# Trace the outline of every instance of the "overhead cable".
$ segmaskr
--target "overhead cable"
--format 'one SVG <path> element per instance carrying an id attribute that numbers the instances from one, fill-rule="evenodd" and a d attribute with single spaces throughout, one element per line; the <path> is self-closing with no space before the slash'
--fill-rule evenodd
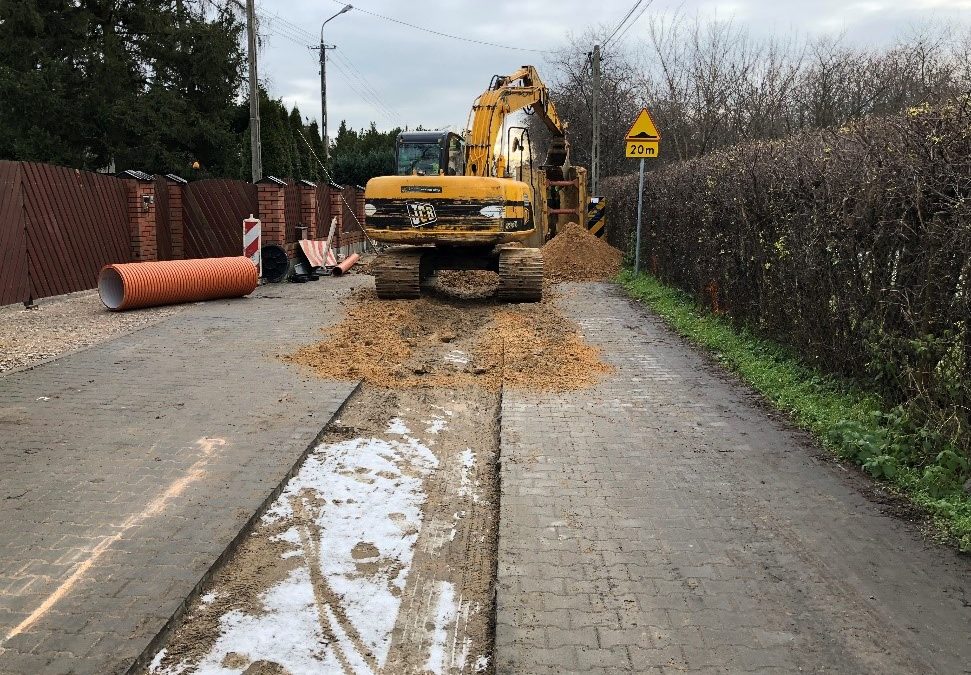
<path id="1" fill-rule="evenodd" d="M 439 36 L 463 41 L 476 44 L 511 50 L 538 53 L 547 53 L 551 50 L 538 49 L 508 45 L 501 44 L 452 34 L 436 30 L 423 26 L 414 24 L 398 19 L 360 8 L 359 6 L 355 5 L 353 10 L 381 19 L 414 29 Z M 341 0 L 331 0 L 340 5 L 346 4 Z"/>
<path id="2" fill-rule="evenodd" d="M 624 25 L 643 2 L 643 0 L 637 0 L 624 17 L 621 20 L 603 43 L 605 49 L 607 45 L 611 40 Z"/>

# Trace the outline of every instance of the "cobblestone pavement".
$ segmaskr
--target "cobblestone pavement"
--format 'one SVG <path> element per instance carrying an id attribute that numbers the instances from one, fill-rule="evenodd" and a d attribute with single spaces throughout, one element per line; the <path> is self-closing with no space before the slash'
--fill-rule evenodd
<path id="1" fill-rule="evenodd" d="M 338 312 L 338 299 L 368 278 L 352 276 L 309 284 L 262 287 L 251 298 L 194 305 L 157 325 L 29 370 L 0 377 L 0 673 L 111 673 L 124 671 L 142 653 L 264 501 L 275 490 L 353 388 L 353 383 L 334 383 L 301 377 L 274 355 L 318 337 L 317 328 Z"/>
<path id="2" fill-rule="evenodd" d="M 970 673 L 971 667 L 971 566 L 968 559 L 930 544 L 861 493 L 858 478 L 827 459 L 807 439 L 759 407 L 753 395 L 664 328 L 660 321 L 607 285 L 567 286 L 560 305 L 581 324 L 588 340 L 601 346 L 619 372 L 594 390 L 552 397 L 505 392 L 502 407 L 497 659 L 499 673 L 634 672 L 713 672 Z"/>

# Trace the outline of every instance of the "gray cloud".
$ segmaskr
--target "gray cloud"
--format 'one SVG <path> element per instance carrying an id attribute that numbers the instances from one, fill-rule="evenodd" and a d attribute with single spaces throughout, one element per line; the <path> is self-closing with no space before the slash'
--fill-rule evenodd
<path id="1" fill-rule="evenodd" d="M 325 29 L 325 40 L 338 46 L 328 65 L 328 114 L 332 134 L 343 118 L 355 129 L 376 122 L 380 129 L 398 125 L 440 127 L 464 125 L 473 98 L 484 89 L 493 74 L 510 72 L 520 65 L 531 62 L 548 73 L 544 54 L 490 47 L 436 36 L 353 10 L 334 19 Z M 648 13 L 677 11 L 734 21 L 757 35 L 793 35 L 842 34 L 848 43 L 883 44 L 928 22 L 967 21 L 971 0 L 821 0 L 810 2 L 787 0 L 656 0 Z M 429 28 L 480 40 L 534 49 L 557 49 L 566 45 L 569 36 L 582 34 L 589 28 L 612 28 L 629 9 L 634 0 L 602 0 L 596 3 L 579 0 L 416 0 L 408 3 L 389 0 L 361 0 L 360 8 Z M 260 75 L 273 95 L 298 106 L 305 117 L 320 120 L 318 53 L 302 45 L 317 42 L 321 21 L 340 9 L 341 3 L 330 0 L 264 0 L 258 5 L 268 36 L 260 56 Z M 640 39 L 647 16 L 626 35 L 625 42 L 635 47 Z M 381 101 L 373 101 L 367 87 L 373 88 Z"/>

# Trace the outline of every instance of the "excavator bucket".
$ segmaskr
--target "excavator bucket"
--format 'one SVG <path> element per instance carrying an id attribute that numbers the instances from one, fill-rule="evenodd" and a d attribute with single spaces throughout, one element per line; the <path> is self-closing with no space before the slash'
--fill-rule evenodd
<path id="1" fill-rule="evenodd" d="M 569 157 L 569 145 L 565 138 L 561 137 L 553 137 L 550 141 L 547 157 L 544 166 L 551 167 L 561 167 L 568 163 Z"/>

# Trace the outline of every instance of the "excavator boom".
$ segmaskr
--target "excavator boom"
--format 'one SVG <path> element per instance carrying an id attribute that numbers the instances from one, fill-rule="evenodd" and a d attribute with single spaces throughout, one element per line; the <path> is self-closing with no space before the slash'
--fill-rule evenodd
<path id="1" fill-rule="evenodd" d="M 545 163 L 549 166 L 562 166 L 568 162 L 568 146 L 565 141 L 566 125 L 562 123 L 550 98 L 549 91 L 533 66 L 526 65 L 508 76 L 494 76 L 489 89 L 478 97 L 473 105 L 469 139 L 467 149 L 466 169 L 468 175 L 503 177 L 505 170 L 505 156 L 495 153 L 496 140 L 502 138 L 503 126 L 507 115 L 529 107 L 548 128 L 552 137 L 550 152 Z"/>

